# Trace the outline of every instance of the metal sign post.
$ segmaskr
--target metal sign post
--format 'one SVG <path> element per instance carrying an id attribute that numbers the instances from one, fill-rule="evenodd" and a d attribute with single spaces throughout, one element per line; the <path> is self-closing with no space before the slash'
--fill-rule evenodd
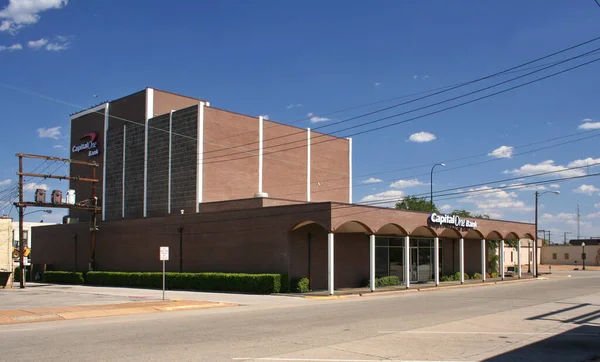
<path id="1" fill-rule="evenodd" d="M 165 288 L 165 261 L 169 260 L 169 247 L 160 247 L 160 259 L 162 262 L 162 271 L 163 269 L 162 278 L 162 299 L 164 302 Z"/>

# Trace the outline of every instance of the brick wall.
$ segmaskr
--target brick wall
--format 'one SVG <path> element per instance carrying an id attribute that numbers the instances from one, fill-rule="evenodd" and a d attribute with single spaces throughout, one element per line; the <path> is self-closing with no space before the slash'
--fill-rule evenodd
<path id="1" fill-rule="evenodd" d="M 125 139 L 126 144 L 125 149 L 126 154 L 125 161 L 125 218 L 138 218 L 143 217 L 144 177 L 144 163 L 145 141 L 145 129 L 143 125 L 128 124 Z"/>
<path id="2" fill-rule="evenodd" d="M 148 177 L 147 190 L 147 214 L 149 217 L 166 215 L 168 212 L 168 193 L 169 171 L 168 167 L 169 161 L 169 129 L 170 115 L 166 114 L 149 120 L 149 126 L 148 135 L 149 139 L 148 154 L 148 168 L 147 173 Z"/>
<path id="3" fill-rule="evenodd" d="M 106 164 L 106 184 L 107 190 L 104 204 L 106 220 L 116 220 L 122 218 L 122 198 L 123 184 L 122 180 L 123 174 L 123 128 L 109 127 L 107 135 Z"/>

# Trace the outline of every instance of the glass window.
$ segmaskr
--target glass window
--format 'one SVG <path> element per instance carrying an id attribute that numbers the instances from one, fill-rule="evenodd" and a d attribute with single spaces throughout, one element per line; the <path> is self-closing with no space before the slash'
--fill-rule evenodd
<path id="1" fill-rule="evenodd" d="M 552 259 L 555 260 L 557 260 L 557 253 L 553 253 L 552 255 Z"/>
<path id="2" fill-rule="evenodd" d="M 403 247 L 404 245 L 404 238 L 390 238 L 389 241 L 389 245 L 392 247 Z"/>
<path id="3" fill-rule="evenodd" d="M 564 259 L 567 260 L 569 260 L 569 253 L 565 253 L 564 255 Z"/>
<path id="4" fill-rule="evenodd" d="M 375 269 L 376 277 L 380 277 L 389 276 L 389 258 L 388 254 L 389 250 L 387 247 L 380 247 L 375 249 Z"/>
<path id="5" fill-rule="evenodd" d="M 389 276 L 397 276 L 402 282 L 403 278 L 403 249 L 395 247 L 389 249 L 389 261 L 390 265 L 389 270 Z"/>
<path id="6" fill-rule="evenodd" d="M 388 238 L 380 237 L 376 237 L 376 246 L 382 247 L 386 247 L 389 246 L 389 240 Z"/>
<path id="7" fill-rule="evenodd" d="M 420 239 L 419 242 L 419 246 L 422 247 L 433 247 L 433 240 L 431 239 Z"/>

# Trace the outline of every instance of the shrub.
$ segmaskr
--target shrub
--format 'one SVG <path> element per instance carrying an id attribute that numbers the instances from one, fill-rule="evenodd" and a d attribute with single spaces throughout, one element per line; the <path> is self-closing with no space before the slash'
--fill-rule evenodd
<path id="1" fill-rule="evenodd" d="M 291 292 L 300 293 L 306 293 L 310 291 L 309 286 L 309 279 L 305 277 L 300 278 L 292 279 L 291 284 Z"/>
<path id="2" fill-rule="evenodd" d="M 468 275 L 470 274 L 464 273 L 464 279 L 467 280 L 472 278 Z"/>
<path id="3" fill-rule="evenodd" d="M 59 284 L 83 284 L 84 280 L 83 273 L 79 272 L 55 271 L 46 271 L 44 274 L 44 281 L 48 283 Z"/>
<path id="4" fill-rule="evenodd" d="M 385 276 L 387 277 L 376 278 L 375 281 L 375 287 L 395 286 L 400 284 L 400 279 L 396 276 Z"/>
<path id="5" fill-rule="evenodd" d="M 287 290 L 287 277 L 280 274 L 254 274 L 232 273 L 217 273 L 213 272 L 203 273 L 180 273 L 168 272 L 166 276 L 166 288 L 176 290 L 222 291 L 233 292 L 244 292 L 258 294 L 278 293 Z M 85 279 L 85 283 L 90 285 L 149 288 L 162 288 L 162 272 L 88 272 Z M 282 280 L 285 284 L 282 289 Z"/>
<path id="6" fill-rule="evenodd" d="M 442 275 L 441 281 L 446 282 L 450 281 L 454 281 L 456 280 L 454 275 L 444 275 L 443 277 Z"/>
<path id="7" fill-rule="evenodd" d="M 498 278 L 499 276 L 497 272 L 492 272 L 491 274 L 491 278 Z"/>
<path id="8" fill-rule="evenodd" d="M 456 272 L 454 275 L 454 280 L 459 281 L 461 280 L 461 276 L 460 272 Z"/>
<path id="9" fill-rule="evenodd" d="M 20 266 L 15 266 L 13 272 L 14 282 L 20 282 Z M 25 268 L 25 281 L 29 281 L 30 279 L 30 270 L 27 268 Z"/>
<path id="10" fill-rule="evenodd" d="M 474 273 L 472 279 L 479 280 L 483 279 L 482 278 L 482 274 L 478 273 Z"/>

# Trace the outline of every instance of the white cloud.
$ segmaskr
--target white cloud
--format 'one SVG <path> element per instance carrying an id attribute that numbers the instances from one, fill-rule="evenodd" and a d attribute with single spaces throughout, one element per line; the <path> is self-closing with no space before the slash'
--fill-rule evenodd
<path id="1" fill-rule="evenodd" d="M 585 170 L 581 169 L 567 170 L 567 167 L 560 165 L 555 165 L 553 160 L 547 160 L 537 164 L 527 164 L 522 166 L 518 169 L 508 170 L 503 171 L 503 173 L 508 174 L 513 174 L 519 176 L 526 176 L 549 172 L 553 172 L 553 174 L 548 174 L 547 176 L 557 177 L 557 175 L 560 177 L 565 177 L 582 176 L 586 174 Z M 581 162 L 586 160 L 577 160 L 568 164 L 568 167 L 576 167 Z M 590 160 L 591 158 L 585 159 Z"/>
<path id="2" fill-rule="evenodd" d="M 379 183 L 383 181 L 381 179 L 370 177 L 372 178 L 370 178 L 361 182 L 364 184 L 368 184 Z"/>
<path id="3" fill-rule="evenodd" d="M 600 208 L 600 203 L 595 203 L 594 206 L 596 208 Z"/>
<path id="4" fill-rule="evenodd" d="M 532 212 L 534 207 L 526 205 L 523 201 L 519 200 L 516 192 L 508 192 L 501 189 L 494 188 L 487 186 L 483 186 L 478 188 L 470 189 L 468 190 L 474 193 L 458 201 L 462 202 L 474 204 L 476 208 L 473 212 L 478 213 L 482 213 L 490 215 L 490 217 L 499 218 L 503 216 L 503 211 L 522 212 Z"/>
<path id="5" fill-rule="evenodd" d="M 41 38 L 41 39 L 34 41 L 30 41 L 27 43 L 29 48 L 38 49 L 39 49 L 45 46 L 48 42 L 49 41 L 45 38 Z"/>
<path id="6" fill-rule="evenodd" d="M 590 118 L 586 118 L 582 120 L 583 123 L 577 127 L 579 129 L 587 130 L 600 129 L 600 122 L 595 122 L 591 119 Z"/>
<path id="7" fill-rule="evenodd" d="M 63 145 L 57 144 L 59 145 L 54 145 L 53 148 L 58 148 L 63 149 L 66 147 Z"/>
<path id="8" fill-rule="evenodd" d="M 423 184 L 423 183 L 416 179 L 411 179 L 409 180 L 399 180 L 394 182 L 389 186 L 393 188 L 399 189 L 417 186 Z"/>
<path id="9" fill-rule="evenodd" d="M 56 52 L 68 49 L 69 45 L 69 43 L 61 43 L 63 44 L 55 43 L 51 43 L 46 46 L 46 50 L 51 51 L 56 51 Z"/>
<path id="10" fill-rule="evenodd" d="M 498 148 L 487 154 L 490 156 L 497 158 L 512 158 L 513 154 L 514 147 L 510 146 L 502 146 Z"/>
<path id="11" fill-rule="evenodd" d="M 31 182 L 23 185 L 23 190 L 26 191 L 33 191 L 37 189 L 42 189 L 46 190 L 48 189 L 48 185 L 47 184 L 43 184 L 32 182 Z"/>
<path id="12" fill-rule="evenodd" d="M 552 184 L 551 183 L 550 188 L 556 188 L 554 189 L 559 188 L 560 188 L 560 185 L 558 184 Z"/>
<path id="13" fill-rule="evenodd" d="M 444 212 L 449 212 L 453 209 L 451 205 L 447 204 L 443 205 L 437 208 L 441 211 Z"/>
<path id="14" fill-rule="evenodd" d="M 593 219 L 600 218 L 600 212 L 595 212 L 597 213 L 592 213 L 587 215 L 586 218 L 591 219 Z"/>
<path id="15" fill-rule="evenodd" d="M 22 50 L 23 48 L 23 46 L 21 44 L 17 43 L 10 46 L 1 46 L 0 44 L 0 51 L 15 51 Z"/>
<path id="16" fill-rule="evenodd" d="M 4 19 L 0 25 L 0 31 L 7 31 L 13 34 L 23 27 L 37 23 L 40 18 L 40 13 L 51 9 L 59 9 L 67 5 L 68 0 L 9 0 L 8 4 L 4 9 L 0 10 L 0 19 Z"/>
<path id="17" fill-rule="evenodd" d="M 562 221 L 575 220 L 577 215 L 574 213 L 563 213 L 565 212 L 554 215 L 549 213 L 545 213 L 539 217 L 544 220 L 555 221 Z"/>
<path id="18" fill-rule="evenodd" d="M 290 104 L 285 108 L 290 109 L 302 107 L 304 106 L 301 104 Z"/>
<path id="19" fill-rule="evenodd" d="M 600 188 L 598 188 L 592 185 L 583 184 L 578 187 L 579 188 L 573 189 L 573 192 L 577 193 L 590 195 L 597 192 L 600 192 Z"/>
<path id="20" fill-rule="evenodd" d="M 58 127 L 46 128 L 38 128 L 37 133 L 39 138 L 48 138 L 59 139 L 57 138 L 61 136 L 60 130 L 61 126 L 56 126 Z"/>
<path id="21" fill-rule="evenodd" d="M 600 158 L 596 158 L 596 159 L 589 157 L 587 157 L 589 158 L 576 160 L 569 163 L 568 163 L 567 167 L 571 168 L 576 167 L 582 167 L 590 165 L 599 164 L 600 164 Z M 595 166 L 591 166 L 589 167 L 593 167 Z"/>
<path id="22" fill-rule="evenodd" d="M 404 194 L 403 191 L 397 190 L 390 190 L 382 192 L 371 195 L 368 195 L 362 198 L 359 202 L 369 202 L 386 201 L 383 205 L 390 206 L 394 206 L 396 202 L 400 201 Z M 378 205 L 383 206 L 382 203 Z"/>
<path id="23" fill-rule="evenodd" d="M 0 186 L 5 186 L 10 184 L 12 180 L 10 179 L 5 179 L 7 180 L 0 181 Z"/>
<path id="24" fill-rule="evenodd" d="M 310 117 L 310 121 L 313 123 L 316 123 L 325 121 L 329 121 L 331 119 L 324 117 L 320 117 L 311 112 L 312 113 L 308 113 L 307 116 Z"/>
<path id="25" fill-rule="evenodd" d="M 264 114 L 259 116 L 263 117 L 264 120 L 270 120 L 270 116 L 268 114 Z"/>
<path id="26" fill-rule="evenodd" d="M 378 87 L 382 85 L 382 83 L 380 82 L 375 82 L 374 85 L 376 87 Z"/>
<path id="27" fill-rule="evenodd" d="M 592 225 L 592 223 L 588 221 L 581 221 L 579 222 L 580 226 L 585 227 L 591 227 Z M 578 224 L 577 220 L 568 220 L 566 223 L 569 225 L 576 225 Z"/>
<path id="28" fill-rule="evenodd" d="M 422 131 L 417 133 L 412 134 L 409 138 L 409 141 L 419 143 L 430 142 L 436 139 L 437 138 L 434 134 L 427 132 Z"/>
<path id="29" fill-rule="evenodd" d="M 519 191 L 542 191 L 547 189 L 545 186 L 541 185 L 526 185 L 515 183 L 517 184 L 512 184 L 508 186 L 512 189 L 516 189 Z"/>

